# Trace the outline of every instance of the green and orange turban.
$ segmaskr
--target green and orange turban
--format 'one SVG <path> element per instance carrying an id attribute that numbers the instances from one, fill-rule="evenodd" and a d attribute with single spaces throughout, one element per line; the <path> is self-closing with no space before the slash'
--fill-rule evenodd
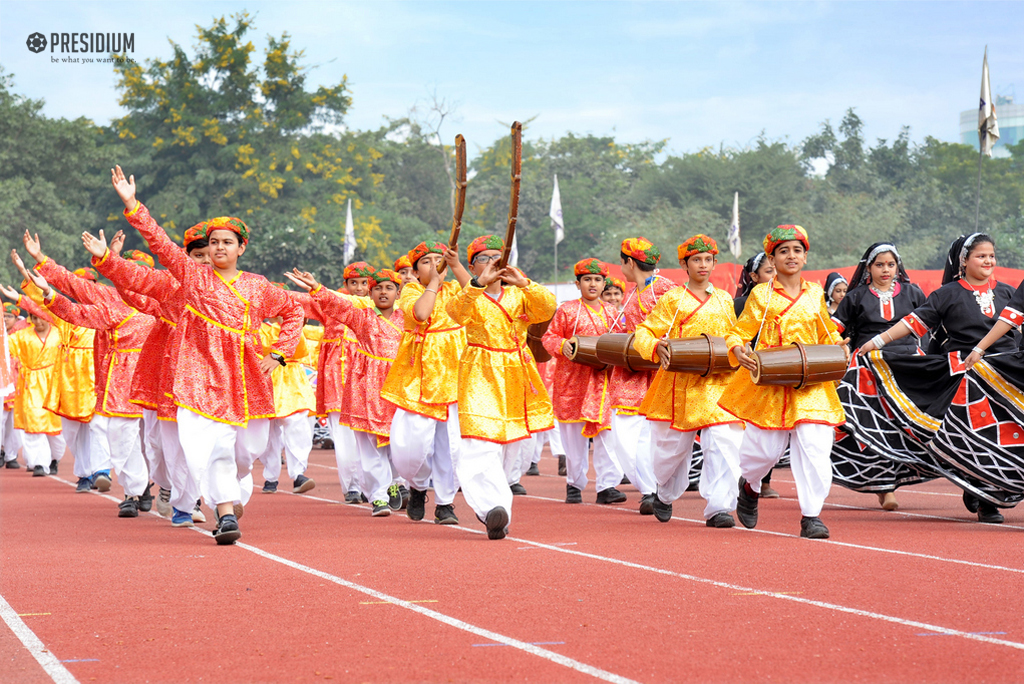
<path id="1" fill-rule="evenodd" d="M 443 243 L 439 242 L 426 243 L 422 242 L 407 253 L 407 257 L 409 262 L 409 266 L 414 267 L 420 258 L 430 253 L 443 254 L 447 246 Z M 398 261 L 395 264 L 395 270 L 399 270 Z"/>
<path id="2" fill-rule="evenodd" d="M 199 240 L 207 240 L 206 229 L 206 223 L 204 222 L 188 228 L 185 232 L 183 240 L 183 246 L 187 249 L 190 244 Z"/>
<path id="3" fill-rule="evenodd" d="M 650 241 L 643 237 L 636 237 L 623 240 L 620 251 L 627 256 L 634 258 L 639 262 L 647 264 L 652 266 L 657 264 L 661 257 L 660 250 L 653 245 Z"/>
<path id="4" fill-rule="evenodd" d="M 85 280 L 96 282 L 98 281 L 98 275 L 96 270 L 89 267 L 80 268 L 73 271 L 74 275 Z"/>
<path id="5" fill-rule="evenodd" d="M 200 225 L 205 226 L 205 237 L 209 238 L 210 233 L 216 230 L 228 230 L 237 234 L 242 244 L 247 244 L 249 237 L 249 228 L 240 218 L 224 216 L 207 220 Z"/>
<path id="6" fill-rule="evenodd" d="M 720 254 L 715 240 L 703 234 L 698 234 L 689 238 L 682 244 L 678 246 L 678 258 L 681 262 L 690 256 L 701 253 L 709 253 L 713 255 Z"/>
<path id="7" fill-rule="evenodd" d="M 615 287 L 619 289 L 625 294 L 626 286 L 625 282 L 619 279 L 612 276 L 607 276 L 605 280 L 605 285 L 604 289 L 606 290 L 611 287 Z"/>
<path id="8" fill-rule="evenodd" d="M 401 278 L 395 271 L 388 269 L 379 269 L 371 277 L 375 284 L 378 284 L 390 281 L 400 288 L 402 284 Z"/>
<path id="9" fill-rule="evenodd" d="M 772 255 L 777 246 L 783 242 L 796 240 L 801 242 L 806 250 L 809 251 L 809 242 L 808 235 L 805 229 L 798 225 L 779 225 L 768 233 L 763 242 L 765 254 Z"/>
<path id="10" fill-rule="evenodd" d="M 5 313 L 10 313 L 16 316 L 20 316 L 22 312 L 20 308 L 11 302 L 5 302 L 3 306 Z"/>
<path id="11" fill-rule="evenodd" d="M 271 281 L 271 285 L 286 291 L 289 290 L 289 289 L 286 283 L 279 282 L 275 282 Z"/>
<path id="12" fill-rule="evenodd" d="M 484 235 L 473 240 L 470 244 L 467 250 L 467 259 L 471 264 L 475 256 L 482 251 L 491 250 L 504 250 L 504 243 L 502 239 L 495 235 Z"/>
<path id="13" fill-rule="evenodd" d="M 121 255 L 125 259 L 131 261 L 137 264 L 147 266 L 150 268 L 155 268 L 155 263 L 153 257 L 139 250 L 130 250 Z"/>
<path id="14" fill-rule="evenodd" d="M 394 263 L 394 271 L 396 272 L 400 271 L 405 268 L 412 268 L 412 261 L 408 255 L 401 255 Z"/>
<path id="15" fill-rule="evenodd" d="M 576 263 L 574 267 L 574 275 L 578 276 L 589 275 L 600 275 L 604 277 L 608 277 L 608 268 L 606 264 L 595 258 L 586 258 Z"/>
<path id="16" fill-rule="evenodd" d="M 375 269 L 367 263 L 361 261 L 359 262 L 355 262 L 345 267 L 343 275 L 344 280 L 347 280 L 355 278 L 374 278 Z"/>

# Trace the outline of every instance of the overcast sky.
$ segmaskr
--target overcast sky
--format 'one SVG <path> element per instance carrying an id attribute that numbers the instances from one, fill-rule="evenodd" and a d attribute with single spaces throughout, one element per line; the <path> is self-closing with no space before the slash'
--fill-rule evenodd
<path id="1" fill-rule="evenodd" d="M 246 9 L 255 15 L 254 40 L 260 60 L 267 35 L 291 34 L 293 47 L 305 49 L 312 85 L 331 84 L 348 75 L 353 101 L 347 124 L 358 129 L 377 128 L 389 117 L 401 117 L 432 92 L 458 103 L 457 120 L 443 129 L 446 140 L 464 132 L 471 145 L 485 146 L 508 131 L 504 123 L 536 116 L 526 137 L 556 137 L 566 132 L 612 134 L 621 142 L 667 139 L 671 152 L 691 152 L 710 145 L 745 146 L 763 130 L 768 137 L 798 143 L 828 118 L 836 124 L 851 105 L 865 121 L 869 139 L 894 137 L 905 124 L 917 142 L 928 136 L 957 141 L 959 111 L 977 107 L 983 50 L 988 45 L 993 87 L 1000 94 L 1020 90 L 1018 102 L 1024 101 L 1024 5 L 1016 3 L 895 3 L 827 2 L 810 3 L 470 2 L 448 3 L 414 2 L 32 2 L 1 0 L 0 5 L 0 64 L 15 75 L 16 92 L 45 100 L 48 116 L 88 117 L 101 124 L 122 115 L 110 65 L 52 63 L 59 52 L 30 53 L 25 41 L 32 32 L 134 32 L 136 60 L 170 56 L 169 39 L 192 51 L 197 25 L 209 26 L 213 18 Z"/>

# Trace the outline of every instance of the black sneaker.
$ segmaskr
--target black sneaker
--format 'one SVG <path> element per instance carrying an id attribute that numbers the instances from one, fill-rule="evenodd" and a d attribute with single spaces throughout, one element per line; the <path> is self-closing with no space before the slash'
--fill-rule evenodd
<path id="1" fill-rule="evenodd" d="M 93 475 L 93 482 L 97 490 L 101 492 L 109 491 L 111 484 L 111 480 L 107 471 L 101 471 Z"/>
<path id="2" fill-rule="evenodd" d="M 508 531 L 507 527 L 509 520 L 509 516 L 507 512 L 504 508 L 499 506 L 492 509 L 487 513 L 485 521 L 489 539 L 496 540 L 502 539 L 506 536 Z"/>
<path id="3" fill-rule="evenodd" d="M 388 487 L 388 505 L 390 509 L 396 511 L 401 510 L 402 506 L 402 497 L 398 483 L 394 483 Z"/>
<path id="4" fill-rule="evenodd" d="M 333 440 L 328 438 L 329 439 L 324 439 L 321 443 L 321 449 L 326 450 L 334 450 L 334 444 Z"/>
<path id="5" fill-rule="evenodd" d="M 58 460 L 51 460 L 49 467 L 49 475 L 58 475 Z"/>
<path id="6" fill-rule="evenodd" d="M 980 507 L 981 501 L 971 493 L 964 491 L 962 497 L 963 502 L 968 511 L 972 513 L 977 513 Z"/>
<path id="7" fill-rule="evenodd" d="M 515 483 L 510 485 L 510 489 L 513 495 L 527 495 L 527 491 L 523 485 L 519 483 Z"/>
<path id="8" fill-rule="evenodd" d="M 89 493 L 91 489 L 92 483 L 91 478 L 86 477 L 82 477 L 78 479 L 76 489 L 76 493 Z"/>
<path id="9" fill-rule="evenodd" d="M 623 475 L 622 479 L 620 482 L 620 486 L 628 485 L 632 484 L 629 479 L 626 475 Z"/>
<path id="10" fill-rule="evenodd" d="M 739 488 L 736 513 L 737 517 L 744 527 L 751 529 L 756 526 L 758 518 L 758 494 L 748 490 L 747 481 L 741 476 L 738 483 Z"/>
<path id="11" fill-rule="evenodd" d="M 278 481 L 271 481 L 267 480 L 264 484 L 262 489 L 262 493 L 267 493 L 269 494 L 276 493 L 278 488 Z"/>
<path id="12" fill-rule="evenodd" d="M 7 469 L 19 469 L 21 464 L 15 459 L 11 460 L 5 461 L 4 467 Z"/>
<path id="13" fill-rule="evenodd" d="M 411 488 L 410 493 L 410 500 L 406 509 L 407 516 L 410 520 L 417 521 L 422 520 L 425 514 L 425 506 L 427 498 L 427 492 Z"/>
<path id="14" fill-rule="evenodd" d="M 570 504 L 582 504 L 582 492 L 579 488 L 566 484 L 566 498 L 565 503 Z"/>
<path id="15" fill-rule="evenodd" d="M 538 462 L 533 462 L 530 467 L 525 474 L 527 476 L 538 476 L 540 475 Z"/>
<path id="16" fill-rule="evenodd" d="M 409 489 L 403 485 L 399 484 L 399 490 L 402 500 L 400 510 L 405 510 L 407 507 L 411 497 Z"/>
<path id="17" fill-rule="evenodd" d="M 721 511 L 706 520 L 706 527 L 723 528 L 731 528 L 735 526 L 735 520 L 727 511 Z"/>
<path id="18" fill-rule="evenodd" d="M 987 502 L 979 501 L 979 505 L 977 513 L 979 522 L 995 524 L 1000 524 L 1004 522 L 1004 517 L 999 511 L 997 507 Z"/>
<path id="19" fill-rule="evenodd" d="M 824 524 L 818 517 L 801 517 L 801 537 L 813 539 L 826 539 L 830 536 L 828 528 Z"/>
<path id="20" fill-rule="evenodd" d="M 654 515 L 654 501 L 656 498 L 656 494 L 647 494 L 642 496 L 640 503 L 639 510 L 639 515 Z"/>
<path id="21" fill-rule="evenodd" d="M 307 477 L 303 474 L 299 474 L 293 481 L 293 493 L 298 494 L 307 492 L 313 489 L 316 485 L 315 481 Z"/>
<path id="22" fill-rule="evenodd" d="M 153 501 L 153 497 L 150 492 L 150 488 L 152 487 L 152 483 L 149 483 L 143 493 L 138 498 L 138 507 L 141 512 L 148 512 L 152 509 Z"/>
<path id="23" fill-rule="evenodd" d="M 666 523 L 670 521 L 672 516 L 673 505 L 670 503 L 663 503 L 657 495 L 654 495 L 653 504 L 653 513 L 656 519 L 660 522 Z"/>
<path id="24" fill-rule="evenodd" d="M 42 465 L 38 465 L 33 468 L 32 473 L 33 477 L 44 477 L 47 475 L 47 471 Z"/>
<path id="25" fill-rule="evenodd" d="M 454 507 L 451 503 L 447 505 L 435 505 L 435 516 L 434 520 L 435 524 L 450 525 L 459 524 L 459 521 L 454 512 Z"/>
<path id="26" fill-rule="evenodd" d="M 390 516 L 392 510 L 387 500 L 374 500 L 372 503 L 372 510 L 371 515 L 374 517 L 385 517 Z"/>
<path id="27" fill-rule="evenodd" d="M 218 519 L 217 527 L 213 535 L 218 545 L 227 545 L 234 544 L 241 536 L 236 516 L 228 514 Z"/>
<path id="28" fill-rule="evenodd" d="M 125 496 L 125 498 L 119 505 L 118 517 L 125 518 L 137 518 L 139 513 L 138 501 L 138 497 L 133 497 Z"/>
<path id="29" fill-rule="evenodd" d="M 613 487 L 597 492 L 596 503 L 601 504 L 610 504 L 621 503 L 627 501 L 626 495 Z"/>
<path id="30" fill-rule="evenodd" d="M 566 455 L 558 455 L 558 476 L 566 476 L 567 472 L 566 461 Z"/>
<path id="31" fill-rule="evenodd" d="M 357 505 L 361 503 L 361 493 L 358 491 L 348 491 L 345 496 L 345 503 L 352 505 Z"/>

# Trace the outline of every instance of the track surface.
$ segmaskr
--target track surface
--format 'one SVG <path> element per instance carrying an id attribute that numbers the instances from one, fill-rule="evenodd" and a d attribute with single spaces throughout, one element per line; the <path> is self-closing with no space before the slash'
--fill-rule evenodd
<path id="1" fill-rule="evenodd" d="M 372 519 L 367 506 L 344 506 L 331 451 L 313 451 L 309 473 L 318 484 L 308 495 L 255 493 L 241 522 L 242 544 L 221 548 L 199 530 L 212 530 L 212 521 L 193 530 L 175 529 L 156 515 L 117 519 L 118 485 L 107 495 L 73 493 L 70 456 L 56 478 L 31 478 L 24 469 L 0 473 L 0 682 L 292 682 L 585 681 L 702 682 L 1021 682 L 1024 676 L 1024 511 L 1009 510 L 1004 526 L 979 525 L 960 503 L 959 490 L 942 481 L 899 490 L 900 512 L 883 513 L 874 497 L 834 487 L 822 517 L 832 530 L 832 541 L 799 539 L 799 513 L 790 471 L 777 470 L 772 484 L 784 498 L 762 501 L 758 529 L 709 530 L 702 521 L 703 502 L 694 491 L 675 504 L 675 519 L 666 525 L 636 514 L 639 495 L 629 486 L 625 505 L 597 506 L 591 486 L 580 507 L 563 504 L 565 486 L 546 451 L 539 477 L 522 478 L 530 496 L 515 498 L 510 539 L 490 542 L 460 495 L 456 502 L 459 527 L 410 522 L 403 513 Z M 38 636 L 46 670 L 15 632 Z"/>

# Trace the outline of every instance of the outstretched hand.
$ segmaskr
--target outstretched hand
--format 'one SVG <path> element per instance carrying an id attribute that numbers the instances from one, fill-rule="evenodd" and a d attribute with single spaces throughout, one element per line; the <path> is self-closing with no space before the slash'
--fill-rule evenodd
<path id="1" fill-rule="evenodd" d="M 43 294 L 44 299 L 48 299 L 52 296 L 52 291 L 46 279 L 37 271 L 31 270 L 24 273 L 30 281 L 36 285 Z"/>
<path id="2" fill-rule="evenodd" d="M 12 288 L 4 285 L 0 284 L 0 292 L 5 297 L 16 303 L 19 300 L 20 296 L 18 292 Z"/>
<path id="3" fill-rule="evenodd" d="M 119 230 L 112 239 L 109 246 L 110 251 L 116 256 L 120 256 L 125 240 L 125 235 L 123 231 Z"/>
<path id="4" fill-rule="evenodd" d="M 23 241 L 27 252 L 35 259 L 37 263 L 43 260 L 44 256 L 41 250 L 41 245 L 38 234 L 33 235 L 26 229 L 23 236 Z"/>
<path id="5" fill-rule="evenodd" d="M 120 166 L 116 165 L 111 171 L 112 175 L 112 184 L 116 192 L 123 202 L 126 208 L 130 211 L 134 209 L 137 203 L 136 196 L 136 184 L 133 174 L 126 179 Z"/>
<path id="6" fill-rule="evenodd" d="M 26 270 L 24 263 L 15 249 L 11 249 L 11 260 L 13 264 L 22 276 L 27 280 L 30 278 Z"/>
<path id="7" fill-rule="evenodd" d="M 284 275 L 293 283 L 307 291 L 310 291 L 316 288 L 319 284 L 318 282 L 312 274 L 308 272 L 300 271 L 295 267 L 292 272 L 285 272 Z"/>
<path id="8" fill-rule="evenodd" d="M 101 228 L 98 238 L 87 232 L 82 232 L 82 241 L 85 248 L 91 255 L 99 259 L 103 257 L 108 249 L 103 230 Z"/>

